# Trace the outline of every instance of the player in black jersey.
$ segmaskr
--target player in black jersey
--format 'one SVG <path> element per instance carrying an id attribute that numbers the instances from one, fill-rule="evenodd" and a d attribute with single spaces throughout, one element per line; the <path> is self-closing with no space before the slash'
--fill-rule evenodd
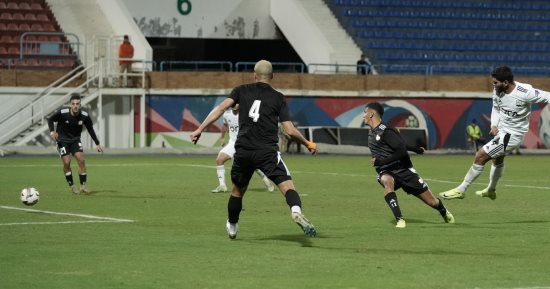
<path id="1" fill-rule="evenodd" d="M 372 154 L 372 158 L 371 163 L 374 167 L 378 175 L 377 180 L 384 187 L 385 199 L 393 213 L 397 221 L 396 228 L 405 228 L 406 224 L 401 212 L 395 191 L 401 187 L 406 193 L 414 195 L 425 203 L 438 211 L 441 215 L 446 223 L 454 223 L 454 217 L 445 207 L 440 199 L 436 198 L 432 193 L 427 185 L 414 169 L 407 150 L 410 150 L 420 154 L 424 153 L 424 148 L 418 148 L 407 146 L 401 136 L 398 130 L 388 124 L 382 122 L 382 117 L 385 110 L 380 103 L 373 102 L 366 106 L 364 112 L 364 122 L 371 128 L 368 139 L 368 146 Z"/>
<path id="2" fill-rule="evenodd" d="M 316 231 L 313 225 L 303 215 L 301 209 L 302 205 L 299 195 L 295 189 L 290 173 L 282 158 L 281 154 L 278 150 L 278 123 L 280 122 L 286 133 L 300 143 L 306 146 L 314 155 L 317 151 L 316 144 L 305 139 L 303 135 L 297 130 L 291 121 L 284 95 L 272 88 L 270 84 L 273 77 L 272 66 L 270 62 L 261 59 L 254 67 L 254 83 L 241 85 L 234 88 L 229 97 L 213 109 L 197 130 L 190 135 L 191 140 L 196 144 L 205 128 L 217 120 L 225 110 L 238 104 L 240 108 L 239 121 L 239 131 L 235 146 L 236 151 L 231 172 L 233 187 L 228 203 L 228 219 L 225 225 L 230 239 L 236 238 L 239 216 L 242 209 L 242 200 L 255 169 L 259 169 L 264 172 L 267 177 L 276 184 L 284 196 L 291 210 L 291 215 L 293 219 L 302 229 L 307 236 L 316 236 Z"/>
<path id="3" fill-rule="evenodd" d="M 70 107 L 64 107 L 54 113 L 48 120 L 48 124 L 52 140 L 56 142 L 58 150 L 63 163 L 63 169 L 66 179 L 71 191 L 76 194 L 81 193 L 88 193 L 90 192 L 86 185 L 87 179 L 85 160 L 81 139 L 81 133 L 84 125 L 96 145 L 98 152 L 103 152 L 103 150 L 93 128 L 92 120 L 86 111 L 81 110 L 81 97 L 77 94 L 73 94 L 70 99 Z M 73 182 L 73 178 L 70 164 L 71 162 L 71 154 L 76 158 L 79 169 L 80 189 L 76 188 Z"/>

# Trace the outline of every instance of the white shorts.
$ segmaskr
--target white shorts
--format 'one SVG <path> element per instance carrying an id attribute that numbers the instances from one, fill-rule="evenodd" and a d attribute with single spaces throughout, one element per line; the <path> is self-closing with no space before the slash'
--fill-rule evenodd
<path id="1" fill-rule="evenodd" d="M 505 133 L 500 133 L 483 146 L 484 151 L 493 159 L 504 155 L 519 147 L 523 141 L 524 135 L 513 135 Z"/>
<path id="2" fill-rule="evenodd" d="M 227 155 L 228 155 L 232 160 L 235 153 L 235 143 L 234 141 L 230 141 L 220 150 L 219 154 L 222 153 L 226 154 Z"/>

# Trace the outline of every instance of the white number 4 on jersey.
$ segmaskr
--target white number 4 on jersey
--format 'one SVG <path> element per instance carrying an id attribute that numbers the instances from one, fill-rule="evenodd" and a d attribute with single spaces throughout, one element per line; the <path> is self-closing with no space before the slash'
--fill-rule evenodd
<path id="1" fill-rule="evenodd" d="M 261 101 L 259 100 L 255 100 L 252 105 L 249 111 L 249 117 L 252 118 L 253 122 L 257 122 L 260 116 L 259 112 L 260 110 Z"/>

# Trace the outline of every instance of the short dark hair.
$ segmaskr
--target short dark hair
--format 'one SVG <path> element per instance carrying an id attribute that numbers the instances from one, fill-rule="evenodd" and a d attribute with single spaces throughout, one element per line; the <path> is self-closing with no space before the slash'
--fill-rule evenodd
<path id="1" fill-rule="evenodd" d="M 71 95 L 70 100 L 71 101 L 76 99 L 77 100 L 81 100 L 81 98 L 80 94 L 75 93 Z"/>
<path id="2" fill-rule="evenodd" d="M 123 36 L 124 40 L 129 40 L 129 36 L 127 35 L 125 35 Z"/>
<path id="3" fill-rule="evenodd" d="M 501 82 L 505 81 L 512 82 L 514 81 L 514 77 L 511 68 L 507 66 L 496 67 L 491 73 L 491 76 Z"/>
<path id="4" fill-rule="evenodd" d="M 366 105 L 367 110 L 368 109 L 371 109 L 376 111 L 379 116 L 382 117 L 384 113 L 384 109 L 382 105 L 380 103 L 376 102 L 373 102 Z"/>

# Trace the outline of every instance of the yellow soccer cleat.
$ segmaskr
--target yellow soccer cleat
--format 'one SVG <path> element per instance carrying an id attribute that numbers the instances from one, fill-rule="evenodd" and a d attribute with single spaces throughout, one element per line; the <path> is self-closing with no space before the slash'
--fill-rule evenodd
<path id="1" fill-rule="evenodd" d="M 401 219 L 398 219 L 395 227 L 398 228 L 404 228 L 406 227 L 406 223 L 404 219 L 400 218 Z"/>
<path id="2" fill-rule="evenodd" d="M 440 193 L 439 196 L 445 199 L 464 199 L 465 197 L 465 193 L 461 192 L 458 188 L 456 188 Z"/>
<path id="3" fill-rule="evenodd" d="M 485 189 L 478 191 L 475 192 L 475 194 L 481 197 L 486 197 L 492 199 L 490 200 L 495 200 L 497 196 L 496 193 L 496 191 L 489 191 L 486 187 Z"/>
<path id="4" fill-rule="evenodd" d="M 455 223 L 455 219 L 451 212 L 448 210 L 447 209 L 445 216 L 443 218 L 446 224 L 447 223 Z"/>

